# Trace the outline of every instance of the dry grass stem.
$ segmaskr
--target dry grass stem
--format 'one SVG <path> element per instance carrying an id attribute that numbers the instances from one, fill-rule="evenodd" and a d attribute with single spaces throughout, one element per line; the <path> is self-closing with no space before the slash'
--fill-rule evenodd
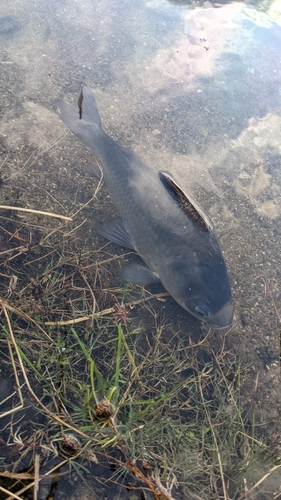
<path id="1" fill-rule="evenodd" d="M 65 233 L 64 232 L 63 237 L 66 238 L 70 236 L 76 231 L 82 227 L 87 221 L 89 219 L 85 218 L 80 224 L 67 233 Z"/>
<path id="2" fill-rule="evenodd" d="M 37 149 L 34 150 L 23 164 L 21 168 L 16 172 L 5 179 L 6 182 L 9 181 L 15 177 L 19 176 L 19 174 L 23 172 L 27 165 L 28 165 L 30 169 L 37 161 L 45 153 L 51 149 L 58 143 L 60 142 L 62 138 L 65 134 L 63 132 L 50 143 L 49 144 L 45 143 Z M 1 167 L 3 166 L 5 162 L 3 161 Z M 47 146 L 44 145 L 47 144 Z"/>
<path id="3" fill-rule="evenodd" d="M 37 495 L 39 487 L 39 482 L 40 464 L 40 456 L 37 452 L 35 455 L 34 462 L 34 481 L 33 496 L 33 500 L 37 500 Z"/>
<path id="4" fill-rule="evenodd" d="M 56 470 L 61 468 L 62 467 L 67 463 L 68 463 L 68 460 L 66 460 L 61 462 L 55 466 L 50 470 L 39 478 L 39 480 L 40 482 L 43 478 L 51 476 Z M 30 489 L 35 485 L 35 481 L 33 481 L 24 487 L 19 491 L 18 490 L 18 494 L 22 494 L 29 490 Z M 20 498 L 20 500 L 25 500 L 21 498 L 16 496 L 14 497 L 12 493 L 8 492 L 9 493 L 9 497 L 5 500 L 11 500 L 14 498 Z M 32 476 L 32 480 L 34 478 L 33 474 Z M 1 492 L 1 488 L 0 490 Z"/>
<path id="5" fill-rule="evenodd" d="M 222 481 L 223 495 L 223 499 L 225 500 L 229 500 L 229 497 L 227 493 L 224 475 L 222 463 L 220 454 L 216 435 L 210 416 L 208 409 L 206 405 L 204 396 L 203 394 L 201 380 L 202 380 L 201 375 L 200 375 L 198 379 L 199 390 L 200 392 L 202 403 L 205 409 L 205 413 L 211 430 L 213 436 L 214 444 L 217 455 L 219 465 L 221 481 Z"/>
<path id="6" fill-rule="evenodd" d="M 34 324 L 52 344 L 52 339 L 39 324 L 39 323 L 22 311 L 13 307 L 4 300 L 0 298 L 0 307 L 11 312 L 17 315 L 25 320 Z"/>
<path id="7" fill-rule="evenodd" d="M 281 464 L 280 464 L 271 468 L 268 473 L 267 473 L 258 481 L 249 489 L 247 491 L 242 493 L 243 494 L 239 496 L 238 500 L 242 500 L 247 497 L 270 476 L 276 471 L 276 470 L 281 468 Z"/>
<path id="8" fill-rule="evenodd" d="M 0 251 L 0 257 L 14 252 L 17 251 L 19 251 L 20 252 L 16 255 L 19 255 L 28 251 L 29 250 L 28 247 L 24 246 L 21 246 L 17 247 L 2 251 L 1 253 Z"/>
<path id="9" fill-rule="evenodd" d="M 17 355 L 17 356 L 26 385 L 30 393 L 35 400 L 39 405 L 51 418 L 55 420 L 63 426 L 77 433 L 86 438 L 89 438 L 86 434 L 78 429 L 72 425 L 66 422 L 49 410 L 40 400 L 34 392 L 29 382 L 22 360 L 16 341 L 14 335 L 11 325 L 10 320 L 5 304 L 2 303 L 2 308 L 3 308 L 7 323 L 10 336 Z"/>
<path id="10" fill-rule="evenodd" d="M 278 310 L 275 302 L 270 288 L 268 279 L 266 277 L 265 279 L 266 289 L 268 292 L 273 306 L 277 317 L 279 322 L 281 323 L 281 316 Z"/>
<path id="11" fill-rule="evenodd" d="M 12 493 L 4 488 L 0 486 L 0 491 L 4 493 L 8 496 L 7 500 L 13 499 L 18 500 L 24 500 L 23 498 L 18 496 L 18 495 Z"/>
<path id="12" fill-rule="evenodd" d="M 17 370 L 15 364 L 13 353 L 11 347 L 11 343 L 9 339 L 8 341 L 8 347 L 11 361 L 13 369 L 16 382 L 17 389 L 17 393 L 19 397 L 21 403 L 10 410 L 9 410 L 1 414 L 0 415 L 0 419 L 23 408 L 24 406 L 24 401 L 22 395 L 21 387 L 18 376 Z"/>
<path id="13" fill-rule="evenodd" d="M 109 315 L 115 312 L 115 308 L 111 307 L 87 316 L 85 316 L 78 318 L 74 318 L 70 320 L 54 322 L 44 322 L 44 326 L 65 326 L 77 324 L 93 319 L 96 319 L 104 316 Z M 144 303 L 150 300 L 169 296 L 169 293 L 162 293 L 158 294 L 152 295 L 151 296 L 130 302 L 127 304 L 129 307 L 133 307 L 136 305 Z"/>
<path id="14" fill-rule="evenodd" d="M 25 212 L 28 213 L 32 213 L 37 215 L 41 215 L 58 218 L 69 221 L 70 221 L 74 220 L 70 217 L 65 216 L 48 212 L 37 210 L 24 208 L 20 207 L 16 207 L 3 205 L 1 203 L 0 208 L 0 209 L 4 209 L 8 210 Z"/>
<path id="15" fill-rule="evenodd" d="M 23 480 L 33 480 L 34 478 L 34 477 L 33 473 L 21 472 L 16 472 L 2 471 L 4 472 L 0 472 L 0 476 L 3 477 L 5 477 L 10 479 Z"/>

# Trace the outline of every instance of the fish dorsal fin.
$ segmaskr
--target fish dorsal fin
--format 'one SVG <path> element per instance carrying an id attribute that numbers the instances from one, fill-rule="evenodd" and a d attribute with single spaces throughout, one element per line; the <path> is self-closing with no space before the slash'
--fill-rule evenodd
<path id="1" fill-rule="evenodd" d="M 177 183 L 169 173 L 161 171 L 159 174 L 160 179 L 165 187 L 177 202 L 185 213 L 191 218 L 200 226 L 203 231 L 213 230 L 213 225 L 209 217 L 205 214 L 203 210 L 198 203 L 189 196 L 186 195 Z"/>

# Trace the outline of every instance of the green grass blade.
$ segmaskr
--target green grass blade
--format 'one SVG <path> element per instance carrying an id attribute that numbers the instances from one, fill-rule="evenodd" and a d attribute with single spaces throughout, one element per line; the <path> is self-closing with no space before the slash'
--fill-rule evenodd
<path id="1" fill-rule="evenodd" d="M 115 379 L 115 387 L 118 388 L 119 388 L 119 380 L 120 370 L 121 350 L 122 346 L 123 332 L 121 324 L 119 322 L 118 327 L 118 341 L 116 357 Z"/>

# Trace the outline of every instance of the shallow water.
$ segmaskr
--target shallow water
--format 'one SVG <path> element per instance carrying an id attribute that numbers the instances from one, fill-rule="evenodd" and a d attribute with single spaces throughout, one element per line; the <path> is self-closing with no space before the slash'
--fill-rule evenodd
<path id="1" fill-rule="evenodd" d="M 8 0 L 0 8 L 1 71 L 0 75 L 1 105 L 0 135 L 1 199 L 8 205 L 28 206 L 49 211 L 70 210 L 74 198 L 82 204 L 92 197 L 91 182 L 81 166 L 94 160 L 91 154 L 65 130 L 55 111 L 57 101 L 75 96 L 82 81 L 94 90 L 105 131 L 114 139 L 133 150 L 157 170 L 169 170 L 186 191 L 192 194 L 212 219 L 225 256 L 232 282 L 235 310 L 233 326 L 225 338 L 226 348 L 249 370 L 244 391 L 260 421 L 269 426 L 280 416 L 280 326 L 273 302 L 280 311 L 281 230 L 280 225 L 281 185 L 280 163 L 281 153 L 281 64 L 279 55 L 281 42 L 281 5 L 277 2 L 262 2 L 258 4 L 198 2 L 160 0 L 140 2 L 133 0 L 109 1 L 83 0 L 12 2 Z M 96 244 L 95 226 L 115 211 L 103 190 L 84 213 L 88 220 L 79 234 L 79 244 L 88 248 Z M 162 306 L 160 302 L 154 306 L 159 314 L 165 312 L 183 339 L 197 341 L 201 334 L 201 326 L 170 299 Z M 38 148 L 47 149 L 58 137 L 58 142 L 31 166 L 22 160 Z M 211 345 L 219 352 L 223 335 L 211 332 Z M 118 275 L 113 276 L 114 287 L 120 282 Z M 12 270 L 20 275 L 20 265 Z M 112 244 L 109 251 L 118 251 Z"/>

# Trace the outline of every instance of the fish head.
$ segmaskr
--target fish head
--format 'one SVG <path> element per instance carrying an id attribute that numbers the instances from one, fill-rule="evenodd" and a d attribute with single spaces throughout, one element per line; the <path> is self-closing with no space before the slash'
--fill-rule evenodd
<path id="1" fill-rule="evenodd" d="M 169 262 L 165 267 L 163 284 L 177 302 L 187 311 L 191 314 L 215 329 L 220 329 L 225 328 L 231 325 L 233 317 L 233 302 L 231 292 L 230 283 L 225 264 L 223 259 L 216 259 L 216 266 L 191 262 L 184 258 L 178 257 Z"/>

